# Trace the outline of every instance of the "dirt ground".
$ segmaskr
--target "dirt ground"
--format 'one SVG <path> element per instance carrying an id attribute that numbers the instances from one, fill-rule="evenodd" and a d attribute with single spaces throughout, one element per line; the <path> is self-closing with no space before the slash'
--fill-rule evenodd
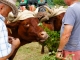
<path id="1" fill-rule="evenodd" d="M 46 46 L 45 49 L 45 53 L 43 54 L 41 54 L 41 45 L 40 44 L 36 42 L 32 42 L 32 43 L 27 44 L 21 47 L 18 51 L 14 59 L 15 60 L 43 60 L 43 58 L 47 53 L 48 55 L 48 50 Z"/>

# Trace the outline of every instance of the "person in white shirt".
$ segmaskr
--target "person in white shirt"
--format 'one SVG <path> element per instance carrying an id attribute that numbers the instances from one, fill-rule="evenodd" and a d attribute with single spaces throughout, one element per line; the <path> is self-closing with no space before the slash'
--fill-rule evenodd
<path id="1" fill-rule="evenodd" d="M 0 0 L 0 60 L 6 60 L 14 53 L 15 49 L 19 47 L 20 43 L 20 40 L 18 38 L 14 39 L 13 37 L 8 37 L 8 32 L 6 26 L 4 22 L 6 19 L 4 19 L 8 16 L 9 12 L 11 12 L 12 11 L 15 17 L 16 17 L 18 13 L 18 9 L 17 8 L 14 4 L 15 4 L 15 1 L 13 0 Z M 9 44 L 9 39 L 11 41 Z"/>

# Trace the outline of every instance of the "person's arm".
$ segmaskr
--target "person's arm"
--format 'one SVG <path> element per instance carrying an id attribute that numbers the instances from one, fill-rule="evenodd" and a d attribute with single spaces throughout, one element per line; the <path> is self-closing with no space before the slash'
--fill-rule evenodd
<path id="1" fill-rule="evenodd" d="M 60 39 L 60 43 L 58 49 L 60 51 L 62 51 L 65 46 L 69 40 L 73 27 L 72 25 L 65 25 L 64 28 L 64 30 L 62 34 Z M 62 52 L 57 52 L 56 57 L 62 59 Z"/>
<path id="2" fill-rule="evenodd" d="M 65 25 L 64 28 L 64 30 L 60 39 L 60 41 L 59 48 L 57 49 L 63 50 L 64 47 L 67 43 L 71 34 L 73 27 L 74 26 L 69 25 Z"/>
<path id="3" fill-rule="evenodd" d="M 0 60 L 6 60 L 12 55 L 16 48 L 18 48 L 20 44 L 20 40 L 17 38 L 15 39 L 11 38 L 12 41 L 11 42 L 12 48 L 11 46 L 12 49 L 10 54 L 4 57 L 0 58 Z"/>

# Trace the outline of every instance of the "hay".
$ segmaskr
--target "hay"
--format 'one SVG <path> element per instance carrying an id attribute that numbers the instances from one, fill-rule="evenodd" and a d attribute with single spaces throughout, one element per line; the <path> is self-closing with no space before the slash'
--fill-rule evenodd
<path id="1" fill-rule="evenodd" d="M 48 20 L 50 20 L 48 19 L 54 16 L 56 16 L 64 12 L 66 12 L 66 8 L 62 7 L 64 6 L 56 7 L 56 6 L 53 8 L 54 7 L 50 8 L 47 6 L 43 6 L 45 7 L 47 11 L 43 12 L 37 12 L 39 13 L 35 16 L 39 18 L 41 22 Z"/>
<path id="2" fill-rule="evenodd" d="M 18 16 L 15 18 L 12 12 L 9 13 L 7 20 L 11 22 L 14 22 L 18 20 L 23 20 L 31 17 L 35 17 L 35 14 L 39 13 L 38 12 L 38 7 L 34 12 L 27 10 L 21 11 L 20 9 L 18 12 Z"/>

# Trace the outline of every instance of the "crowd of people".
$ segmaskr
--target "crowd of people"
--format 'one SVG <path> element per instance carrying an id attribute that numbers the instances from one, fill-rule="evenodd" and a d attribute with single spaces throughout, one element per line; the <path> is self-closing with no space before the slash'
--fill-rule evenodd
<path id="1" fill-rule="evenodd" d="M 20 8 L 22 11 L 26 9 L 26 8 L 31 11 L 34 11 L 36 8 L 37 7 L 44 5 L 48 4 L 47 3 L 47 0 L 21 0 L 20 4 Z"/>

